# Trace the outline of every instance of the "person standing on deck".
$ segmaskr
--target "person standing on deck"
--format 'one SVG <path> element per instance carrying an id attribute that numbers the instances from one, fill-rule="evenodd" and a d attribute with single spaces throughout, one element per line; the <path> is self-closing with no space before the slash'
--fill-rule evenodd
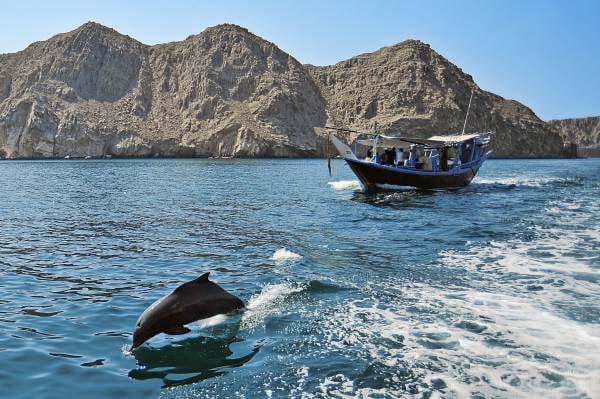
<path id="1" fill-rule="evenodd" d="M 448 149 L 445 147 L 444 147 L 440 149 L 440 169 L 443 171 L 447 171 L 448 169 Z"/>

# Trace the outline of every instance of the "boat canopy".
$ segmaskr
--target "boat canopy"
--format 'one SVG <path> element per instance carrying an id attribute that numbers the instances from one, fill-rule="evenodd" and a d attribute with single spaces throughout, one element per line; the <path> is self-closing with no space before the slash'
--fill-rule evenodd
<path id="1" fill-rule="evenodd" d="M 433 147 L 441 147 L 455 144 L 469 140 L 481 136 L 478 134 L 466 134 L 464 135 L 443 135 L 433 136 L 427 139 L 404 137 L 400 136 L 396 137 L 383 135 L 379 135 L 373 138 L 367 139 L 362 139 L 355 141 L 359 144 L 367 146 L 375 146 L 373 145 L 388 147 L 398 146 L 399 147 L 409 146 L 411 144 L 418 144 Z"/>
<path id="2" fill-rule="evenodd" d="M 376 143 L 379 147 L 380 146 L 392 147 L 396 145 L 400 147 L 405 146 L 412 144 L 433 145 L 439 144 L 439 142 L 433 141 L 426 139 L 406 137 L 396 137 L 381 135 L 377 136 L 372 138 L 366 139 L 362 139 L 355 141 L 359 144 L 367 146 L 372 146 Z"/>
<path id="3" fill-rule="evenodd" d="M 467 141 L 476 137 L 481 136 L 478 134 L 463 134 L 459 135 L 443 135 L 433 136 L 428 139 L 428 140 L 441 142 L 448 144 L 453 144 Z"/>

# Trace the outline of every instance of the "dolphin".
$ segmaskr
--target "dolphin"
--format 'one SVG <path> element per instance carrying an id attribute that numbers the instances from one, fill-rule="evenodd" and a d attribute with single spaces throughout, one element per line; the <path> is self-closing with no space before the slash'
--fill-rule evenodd
<path id="1" fill-rule="evenodd" d="M 207 272 L 196 279 L 182 284 L 170 294 L 156 301 L 141 314 L 136 323 L 133 339 L 132 350 L 139 346 L 151 338 L 161 333 L 176 335 L 189 333 L 191 330 L 183 325 L 202 319 L 206 319 L 219 314 L 226 314 L 244 308 L 244 304 L 240 299 L 226 291 L 218 285 L 208 279 L 209 273 Z"/>

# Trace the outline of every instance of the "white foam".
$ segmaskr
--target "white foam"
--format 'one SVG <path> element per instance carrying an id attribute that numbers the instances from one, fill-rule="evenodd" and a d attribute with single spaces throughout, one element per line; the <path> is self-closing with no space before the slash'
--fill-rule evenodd
<path id="1" fill-rule="evenodd" d="M 505 241 L 492 241 L 483 245 L 476 245 L 465 251 L 442 251 L 440 255 L 442 263 L 459 268 L 468 268 L 473 271 L 494 271 L 502 274 L 511 273 L 534 276 L 544 276 L 550 273 L 557 275 L 562 279 L 571 277 L 578 273 L 600 276 L 600 271 L 589 262 L 589 257 L 582 256 L 581 253 L 593 254 L 600 245 L 600 226 L 590 218 L 595 204 L 580 198 L 567 198 L 549 202 L 547 207 L 542 210 L 545 214 L 541 216 L 547 218 L 552 222 L 527 228 L 531 239 L 525 241 L 518 237 Z M 577 288 L 584 288 L 579 283 Z"/>
<path id="2" fill-rule="evenodd" d="M 565 181 L 565 179 L 557 177 L 549 176 L 541 176 L 537 177 L 528 175 L 519 175 L 515 176 L 511 176 L 492 178 L 487 178 L 478 176 L 474 179 L 473 183 L 478 184 L 488 184 L 511 185 L 518 186 L 537 187 L 541 187 L 550 183 L 561 181 Z"/>
<path id="3" fill-rule="evenodd" d="M 296 376 L 298 379 L 295 385 L 291 387 L 289 397 L 310 397 L 306 393 L 307 390 L 305 385 L 306 383 L 306 379 L 309 374 L 309 368 L 306 366 L 302 366 L 296 370 Z"/>
<path id="4" fill-rule="evenodd" d="M 343 181 L 338 181 L 328 182 L 328 186 L 329 184 L 333 189 L 337 191 L 348 190 L 352 190 L 357 191 L 362 189 L 362 187 L 359 181 L 357 180 L 341 180 Z"/>
<path id="5" fill-rule="evenodd" d="M 283 304 L 285 298 L 291 294 L 303 291 L 304 287 L 290 283 L 281 283 L 279 284 L 270 284 L 262 287 L 261 292 L 251 297 L 248 302 L 246 310 L 243 314 L 241 324 L 242 328 L 251 328 L 257 326 L 266 316 L 280 313 L 284 309 Z"/>
<path id="6" fill-rule="evenodd" d="M 562 278 L 572 276 L 576 273 L 586 273 L 590 275 L 600 275 L 600 271 L 594 268 L 586 261 L 578 258 L 571 253 L 577 248 L 591 250 L 593 246 L 600 245 L 600 232 L 595 229 L 586 229 L 572 230 L 553 227 L 551 228 L 538 228 L 536 232 L 537 238 L 526 242 L 518 240 L 498 242 L 492 241 L 485 245 L 473 246 L 468 252 L 452 251 L 443 251 L 439 253 L 440 261 L 447 265 L 455 267 L 482 271 L 486 270 L 504 273 L 514 273 L 523 275 L 542 276 L 552 273 L 557 274 Z M 545 257 L 537 257 L 535 253 L 544 253 Z"/>
<path id="7" fill-rule="evenodd" d="M 462 354 L 470 358 L 491 359 L 501 366 L 488 370 L 483 364 L 477 367 L 491 380 L 489 385 L 507 388 L 510 396 L 524 397 L 529 392 L 539 396 L 600 396 L 600 328 L 599 324 L 581 322 L 566 315 L 565 306 L 595 306 L 600 272 L 584 253 L 593 254 L 600 244 L 600 229 L 589 218 L 590 212 L 580 212 L 582 208 L 593 206 L 575 198 L 551 203 L 544 211 L 552 220 L 552 224 L 531 228 L 531 239 L 525 241 L 519 238 L 473 246 L 466 251 L 443 251 L 439 252 L 440 262 L 446 266 L 469 270 L 476 277 L 481 272 L 481 287 L 447 295 L 434 292 L 427 294 L 440 301 L 451 314 L 468 315 L 475 320 L 487 320 L 488 332 L 507 340 L 511 345 L 490 346 L 478 334 L 461 331 L 450 323 L 445 328 L 458 337 Z M 525 289 L 528 281 L 542 285 L 533 295 Z M 455 379 L 446 380 L 449 389 L 459 392 L 462 388 Z M 505 382 L 512 378 L 518 378 L 521 384 L 515 387 Z M 559 383 L 547 379 L 546 375 L 557 376 Z M 548 390 L 551 384 L 557 385 L 552 393 Z M 463 392 L 457 396 L 469 396 L 469 392 Z M 495 280 L 490 280 L 489 275 L 496 276 Z M 547 281 L 560 283 L 555 286 Z M 506 373 L 503 379 L 500 369 Z"/>
<path id="8" fill-rule="evenodd" d="M 389 367 L 406 366 L 422 380 L 443 379 L 447 385 L 446 391 L 450 397 L 468 397 L 479 391 L 486 396 L 523 397 L 530 395 L 541 397 L 573 395 L 578 393 L 595 397 L 600 391 L 600 327 L 562 318 L 534 302 L 530 298 L 468 290 L 460 291 L 441 291 L 429 286 L 418 284 L 403 292 L 402 297 L 433 316 L 431 323 L 423 323 L 422 318 L 410 316 L 401 306 L 390 303 L 373 303 L 373 299 L 352 301 L 339 306 L 333 316 L 324 320 L 323 331 L 329 331 L 326 341 L 327 350 L 366 352 L 370 358 Z M 358 392 L 349 392 L 346 378 L 341 376 L 324 380 L 320 387 L 323 392 L 355 396 Z M 471 321 L 486 328 L 479 333 L 456 325 L 463 320 Z M 552 388 L 544 375 L 557 375 L 561 380 L 560 385 Z M 436 362 L 435 373 L 426 365 Z M 518 378 L 520 382 L 516 385 L 510 384 L 512 378 Z M 490 340 L 499 340 L 499 345 L 490 344 Z M 439 347 L 428 347 L 426 342 L 431 342 Z M 381 345 L 382 338 L 391 344 Z"/>
<path id="9" fill-rule="evenodd" d="M 583 392 L 593 397 L 600 392 L 600 328 L 560 317 L 529 298 L 523 298 L 498 294 L 471 291 L 466 293 L 464 299 L 454 299 L 448 302 L 465 312 L 489 317 L 494 321 L 493 329 L 501 333 L 503 337 L 515 343 L 518 349 L 510 348 L 492 348 L 496 353 L 496 358 L 507 364 L 515 373 L 519 370 L 526 370 L 523 377 L 533 377 L 542 373 L 550 373 L 559 375 L 575 386 L 579 392 Z M 463 346 L 465 352 L 480 356 L 492 353 L 490 349 L 478 342 L 464 340 L 473 344 Z M 554 358 L 550 363 L 537 359 L 536 353 Z M 543 387 L 530 378 L 529 384 L 541 393 Z M 501 382 L 500 376 L 490 371 L 491 374 Z"/>
<path id="10" fill-rule="evenodd" d="M 343 374 L 340 373 L 333 376 L 326 377 L 323 382 L 319 385 L 319 389 L 323 395 L 328 396 L 346 398 L 350 398 L 355 397 L 353 390 L 353 381 L 350 380 Z"/>
<path id="11" fill-rule="evenodd" d="M 575 199 L 550 203 L 543 211 L 552 219 L 552 223 L 530 228 L 528 241 L 519 237 L 506 241 L 472 244 L 465 250 L 438 252 L 439 263 L 450 269 L 468 270 L 473 284 L 469 287 L 447 287 L 443 289 L 425 284 L 413 284 L 403 287 L 399 302 L 387 301 L 381 303 L 367 291 L 366 299 L 350 301 L 340 305 L 323 323 L 327 350 L 345 353 L 352 351 L 389 367 L 409 368 L 417 381 L 430 381 L 439 378 L 445 382 L 444 397 L 468 397 L 477 392 L 484 396 L 519 397 L 600 397 L 600 326 L 592 322 L 581 322 L 563 308 L 595 306 L 598 295 L 597 277 L 600 272 L 590 260 L 600 244 L 600 229 L 583 209 L 595 206 Z M 324 381 L 321 388 L 344 397 L 343 378 Z M 399 286 L 391 280 L 378 287 L 378 291 L 397 291 Z M 529 285 L 539 285 L 541 290 L 529 291 Z M 435 362 L 435 372 L 427 365 Z M 406 303 L 414 310 L 407 312 Z"/>
<path id="12" fill-rule="evenodd" d="M 288 250 L 286 248 L 283 248 L 276 250 L 270 259 L 276 262 L 283 262 L 293 260 L 297 260 L 302 259 L 302 256 L 298 254 Z"/>
<path id="13" fill-rule="evenodd" d="M 293 293 L 300 292 L 304 289 L 299 286 L 292 285 L 291 283 L 283 283 L 279 284 L 269 285 L 264 286 L 259 294 L 252 296 L 248 302 L 247 309 L 254 310 L 258 310 L 271 307 L 275 305 L 284 298 Z"/>
<path id="14" fill-rule="evenodd" d="M 121 347 L 121 352 L 124 356 L 128 357 L 132 356 L 131 344 L 123 344 Z"/>

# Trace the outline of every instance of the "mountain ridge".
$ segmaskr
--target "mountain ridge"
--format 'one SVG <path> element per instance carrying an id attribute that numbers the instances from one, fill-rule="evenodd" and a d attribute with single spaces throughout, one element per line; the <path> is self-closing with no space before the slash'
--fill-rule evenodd
<path id="1" fill-rule="evenodd" d="M 56 35 L 47 40 L 33 43 L 20 52 L 0 54 L 0 158 L 40 158 L 121 156 L 128 157 L 169 156 L 266 157 L 325 156 L 326 140 L 323 131 L 314 127 L 339 124 L 360 130 L 376 129 L 384 133 L 394 131 L 411 132 L 418 136 L 460 131 L 471 91 L 475 93 L 467 130 L 496 129 L 498 133 L 493 148 L 498 157 L 564 157 L 563 141 L 557 128 L 542 121 L 528 107 L 480 89 L 471 76 L 420 41 L 411 39 L 326 66 L 304 65 L 274 44 L 237 25 L 222 23 L 179 41 L 148 45 L 96 22 L 87 22 L 74 30 Z"/>

